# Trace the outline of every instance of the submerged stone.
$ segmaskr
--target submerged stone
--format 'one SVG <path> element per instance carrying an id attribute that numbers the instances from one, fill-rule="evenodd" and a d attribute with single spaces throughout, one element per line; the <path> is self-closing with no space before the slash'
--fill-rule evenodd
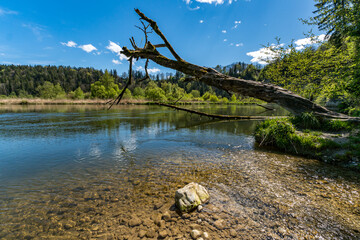
<path id="1" fill-rule="evenodd" d="M 175 194 L 175 201 L 176 205 L 181 212 L 188 212 L 196 208 L 201 204 L 206 203 L 209 199 L 210 198 L 208 193 L 206 189 L 202 186 L 196 183 L 193 182 L 189 184 L 182 188 L 177 190 Z"/>

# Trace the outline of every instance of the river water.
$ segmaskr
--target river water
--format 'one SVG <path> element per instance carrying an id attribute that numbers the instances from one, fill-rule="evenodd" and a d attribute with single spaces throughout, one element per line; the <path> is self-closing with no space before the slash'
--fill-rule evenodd
<path id="1" fill-rule="evenodd" d="M 100 106 L 68 106 L 0 106 L 0 239 L 134 239 L 143 238 L 190 239 L 190 230 L 195 229 L 208 233 L 211 239 L 360 239 L 360 173 L 325 164 L 313 159 L 307 159 L 256 148 L 252 134 L 257 121 L 218 121 L 158 106 L 117 106 L 109 111 Z M 196 212 L 180 215 L 174 207 L 174 194 L 177 189 L 193 181 L 200 183 L 209 189 L 211 199 L 201 212 Z M 253 115 L 284 115 L 285 111 L 265 112 L 262 107 L 229 105 L 223 106 L 201 105 L 190 107 L 218 114 Z"/>

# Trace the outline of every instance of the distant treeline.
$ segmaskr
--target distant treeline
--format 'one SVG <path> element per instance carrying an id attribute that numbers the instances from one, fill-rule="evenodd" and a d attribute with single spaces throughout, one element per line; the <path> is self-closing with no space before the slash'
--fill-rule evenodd
<path id="1" fill-rule="evenodd" d="M 7 65 L 0 65 L 0 95 L 5 96 L 22 97 L 27 96 L 40 97 L 40 89 L 44 84 L 51 83 L 61 87 L 66 94 L 73 92 L 79 88 L 86 93 L 91 93 L 91 85 L 100 80 L 103 76 L 105 72 L 91 68 L 82 68 L 59 66 L 47 66 Z M 134 71 L 133 75 L 135 82 L 128 88 L 132 91 L 137 87 L 145 89 L 150 82 L 154 82 L 159 87 L 165 83 L 170 83 L 185 90 L 183 92 L 190 93 L 194 90 L 198 91 L 201 97 L 207 92 L 213 93 L 219 97 L 225 97 L 230 99 L 231 96 L 225 91 L 211 87 L 197 81 L 184 81 L 184 74 L 178 72 L 174 73 L 160 73 L 155 75 L 151 75 L 152 80 L 150 81 L 137 82 L 136 80 L 144 78 L 144 72 L 140 71 Z M 260 71 L 260 67 L 239 62 L 225 67 L 217 66 L 215 70 L 237 77 L 256 80 Z M 123 87 L 128 79 L 128 73 L 118 74 L 117 70 L 109 70 L 108 73 L 113 78 L 115 83 L 118 84 L 120 89 Z"/>

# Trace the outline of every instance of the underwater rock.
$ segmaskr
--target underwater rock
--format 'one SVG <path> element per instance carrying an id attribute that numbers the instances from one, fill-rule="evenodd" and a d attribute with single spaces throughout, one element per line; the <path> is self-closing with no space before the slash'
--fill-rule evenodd
<path id="1" fill-rule="evenodd" d="M 206 189 L 202 186 L 196 183 L 192 182 L 182 188 L 177 190 L 175 194 L 175 201 L 176 205 L 181 212 L 188 212 L 198 207 L 200 204 L 205 203 L 210 199 L 209 195 Z"/>

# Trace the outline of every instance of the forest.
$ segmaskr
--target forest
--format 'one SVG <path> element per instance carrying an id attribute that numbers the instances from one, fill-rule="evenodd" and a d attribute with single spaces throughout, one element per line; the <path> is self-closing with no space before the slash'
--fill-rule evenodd
<path id="1" fill-rule="evenodd" d="M 77 99 L 91 98 L 108 99 L 113 98 L 118 95 L 128 79 L 128 74 L 124 72 L 120 76 L 115 69 L 109 70 L 96 70 L 92 68 L 81 68 L 57 66 L 32 66 L 0 65 L 0 98 L 29 98 L 38 97 L 46 99 L 60 99 L 64 98 Z M 179 72 L 151 75 L 151 80 L 141 82 L 137 81 L 144 78 L 144 72 L 140 71 L 133 71 L 132 75 L 135 81 L 129 88 L 124 97 L 128 98 L 155 100 L 170 100 L 168 101 L 176 100 L 182 97 L 182 100 L 209 100 L 213 102 L 222 102 L 235 101 L 237 98 L 244 99 L 240 96 L 231 95 L 223 90 L 212 87 L 200 82 L 190 82 L 185 80 L 185 75 Z M 260 72 L 261 66 L 240 62 L 223 67 L 219 65 L 214 68 L 229 75 L 254 80 L 256 80 Z"/>

